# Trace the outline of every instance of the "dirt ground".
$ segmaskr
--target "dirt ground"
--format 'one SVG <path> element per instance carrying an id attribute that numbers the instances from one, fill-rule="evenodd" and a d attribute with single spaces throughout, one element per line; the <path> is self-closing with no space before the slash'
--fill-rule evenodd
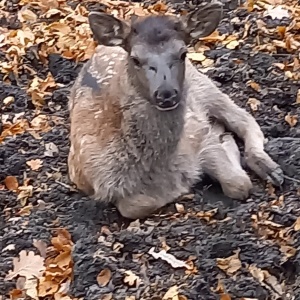
<path id="1" fill-rule="evenodd" d="M 18 256 L 21 250 L 37 250 L 33 245 L 34 239 L 43 240 L 48 246 L 57 228 L 66 228 L 71 235 L 74 245 L 72 251 L 73 271 L 68 300 L 76 297 L 89 300 L 110 299 L 161 299 L 172 286 L 178 287 L 178 291 L 169 299 L 201 299 L 205 300 L 224 299 L 300 299 L 300 209 L 299 194 L 300 172 L 300 128 L 297 122 L 300 101 L 299 84 L 299 34 L 296 27 L 288 27 L 293 21 L 299 23 L 299 3 L 292 1 L 288 4 L 293 8 L 293 17 L 276 19 L 262 15 L 266 10 L 239 8 L 234 1 L 225 2 L 225 16 L 218 28 L 220 35 L 239 35 L 237 48 L 213 41 L 202 42 L 207 48 L 204 53 L 206 60 L 194 62 L 206 73 L 240 106 L 245 108 L 254 115 L 265 135 L 267 153 L 280 164 L 286 176 L 282 189 L 275 189 L 250 172 L 255 188 L 250 199 L 243 203 L 224 197 L 220 191 L 220 187 L 207 178 L 191 191 L 195 196 L 164 208 L 160 214 L 131 223 L 120 216 L 114 207 L 109 207 L 92 201 L 72 188 L 67 178 L 67 166 L 69 122 L 67 105 L 69 89 L 83 64 L 57 53 L 49 54 L 46 63 L 37 56 L 38 44 L 25 49 L 18 75 L 4 68 L 4 62 L 9 62 L 6 46 L 0 43 L 0 99 L 2 120 L 0 124 L 0 135 L 4 133 L 9 123 L 13 124 L 20 120 L 27 120 L 33 128 L 33 119 L 40 115 L 45 116 L 47 129 L 33 131 L 25 130 L 14 136 L 8 135 L 0 141 L 0 300 L 9 299 L 9 292 L 16 287 L 16 280 L 2 280 L 13 267 L 12 259 Z M 35 71 L 40 78 L 45 79 L 49 71 L 54 79 L 53 89 L 45 97 L 45 102 L 38 110 L 27 88 L 33 77 L 28 68 Z M 0 1 L 0 8 L 8 17 L 0 19 L 0 30 L 12 31 L 22 27 L 22 22 L 18 20 L 18 12 L 21 7 L 17 0 Z M 156 258 L 148 251 L 154 247 L 155 253 L 164 249 L 178 260 L 188 262 L 193 269 L 175 268 L 164 259 Z M 97 280 L 98 273 L 107 269 L 111 271 L 109 283 L 101 285 Z M 169 4 L 177 10 L 192 9 L 196 3 L 184 3 L 179 0 Z M 9 189 L 5 180 L 9 175 L 17 179 L 20 190 Z M 99 9 L 100 5 L 81 0 L 88 9 Z M 139 280 L 124 281 L 124 273 L 138 276 Z M 39 168 L 26 163 L 33 160 L 41 160 L 43 165 Z M 291 35 L 298 43 L 298 47 L 288 45 L 287 40 Z M 28 185 L 33 186 L 30 195 L 26 194 Z M 75 9 L 77 2 L 69 2 L 70 8 Z M 50 296 L 42 299 L 57 299 Z M 10 95 L 15 99 L 9 103 Z M 286 33 L 282 28 L 290 28 Z M 40 116 L 36 121 L 41 124 Z"/>

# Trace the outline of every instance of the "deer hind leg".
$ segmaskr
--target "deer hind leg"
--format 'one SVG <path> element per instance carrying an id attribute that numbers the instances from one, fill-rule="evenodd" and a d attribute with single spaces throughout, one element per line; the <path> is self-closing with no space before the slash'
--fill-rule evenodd
<path id="1" fill-rule="evenodd" d="M 220 182 L 224 194 L 232 198 L 241 200 L 247 198 L 249 195 L 252 185 L 250 178 L 242 168 L 240 160 L 240 153 L 236 143 L 232 135 L 225 133 L 225 127 L 218 123 L 212 125 L 212 131 L 203 142 L 200 153 L 201 164 L 204 172 Z"/>
<path id="2" fill-rule="evenodd" d="M 162 200 L 158 200 L 150 196 L 142 194 L 138 194 L 136 195 L 130 196 L 126 198 L 119 199 L 115 204 L 121 215 L 126 218 L 131 219 L 141 219 L 145 218 L 149 216 L 156 211 L 166 205 L 169 201 L 167 202 Z"/>

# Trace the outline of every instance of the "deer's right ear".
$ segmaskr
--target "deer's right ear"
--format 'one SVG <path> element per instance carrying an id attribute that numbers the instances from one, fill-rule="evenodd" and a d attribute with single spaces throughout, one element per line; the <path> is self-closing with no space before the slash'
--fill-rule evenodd
<path id="1" fill-rule="evenodd" d="M 125 38 L 126 38 L 130 31 L 130 27 L 124 22 L 118 19 L 111 15 L 105 13 L 95 12 L 90 12 L 89 17 L 88 15 L 89 23 L 90 27 L 93 34 L 94 38 L 97 42 L 99 44 L 107 46 L 123 46 Z"/>

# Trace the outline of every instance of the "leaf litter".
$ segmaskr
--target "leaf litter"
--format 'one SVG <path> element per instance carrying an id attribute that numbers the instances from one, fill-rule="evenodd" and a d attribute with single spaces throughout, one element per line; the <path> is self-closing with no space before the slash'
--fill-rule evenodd
<path id="1" fill-rule="evenodd" d="M 32 117 L 22 114 L 12 119 L 5 113 L 1 115 L 2 125 L 0 143 L 3 147 L 10 138 L 14 139 L 28 132 L 35 138 L 41 138 L 40 134 L 46 133 L 52 130 L 50 123 L 54 120 L 64 123 L 58 118 L 52 118 L 41 113 L 55 90 L 64 86 L 58 82 L 49 71 L 42 76 L 24 62 L 25 53 L 34 45 L 39 45 L 39 49 L 35 54 L 42 63 L 47 64 L 51 53 L 60 54 L 63 58 L 83 62 L 91 56 L 95 48 L 87 22 L 88 9 L 80 4 L 73 10 L 63 1 L 37 1 L 21 0 L 18 18 L 22 25 L 19 29 L 1 30 L 0 49 L 5 51 L 6 59 L 0 62 L 0 70 L 4 74 L 3 81 L 9 84 L 11 73 L 18 78 L 23 67 L 32 75 L 25 88 L 36 110 Z M 265 18 L 258 18 L 255 25 L 246 20 L 243 35 L 228 33 L 217 30 L 208 37 L 201 39 L 190 51 L 189 58 L 203 67 L 206 73 L 214 67 L 215 61 L 209 55 L 209 50 L 221 47 L 231 50 L 239 51 L 251 36 L 251 28 L 257 25 L 258 37 L 251 46 L 253 50 L 280 55 L 282 51 L 295 55 L 292 62 L 285 61 L 274 63 L 274 66 L 284 73 L 287 80 L 299 80 L 299 57 L 298 53 L 299 45 L 299 8 L 295 3 L 272 0 L 246 1 L 245 8 L 259 16 L 280 20 L 292 18 L 290 25 L 283 25 L 272 28 L 268 26 Z M 39 252 L 40 256 L 23 250 L 19 254 L 19 262 L 9 274 L 14 277 L 20 276 L 17 282 L 17 289 L 11 291 L 11 298 L 22 297 L 26 294 L 35 299 L 39 297 L 52 296 L 56 299 L 72 299 L 67 296 L 74 266 L 72 261 L 71 250 L 73 246 L 70 234 L 63 228 L 56 237 L 52 238 L 50 247 L 40 240 L 35 240 L 33 244 Z M 252 216 L 253 227 L 264 239 L 278 244 L 284 256 L 284 262 L 296 255 L 297 248 L 292 247 L 291 235 L 293 230 L 297 232 L 300 228 L 299 218 L 289 227 L 270 219 L 270 215 L 262 212 Z M 121 1 L 102 1 L 107 7 L 107 11 L 126 20 L 133 13 L 140 15 L 152 13 L 175 13 L 167 5 L 161 2 L 144 7 L 137 3 L 129 3 Z M 23 208 L 18 211 L 20 215 L 30 215 L 33 205 L 27 202 L 34 197 L 34 183 L 28 179 L 22 179 L 9 174 L 3 181 L 3 188 L 11 191 L 16 194 Z M 185 220 L 189 218 L 207 222 L 208 226 L 219 226 L 220 220 L 215 220 L 219 213 L 219 209 L 192 211 L 185 205 L 177 203 L 176 207 L 177 213 L 171 216 L 171 220 Z M 175 255 L 166 252 L 174 248 L 174 244 L 164 239 L 162 251 L 156 253 L 152 247 L 148 253 L 156 260 L 165 261 L 173 270 L 184 268 L 186 272 L 195 268 L 194 273 L 184 273 L 193 276 L 199 271 L 187 261 L 177 259 Z M 258 280 L 275 297 L 282 295 L 283 288 L 276 277 L 252 264 L 248 269 L 252 276 Z M 217 267 L 223 271 L 229 278 L 235 277 L 241 269 L 240 251 L 236 251 L 234 255 L 215 259 Z M 259 113 L 264 100 L 261 96 L 262 90 L 258 82 L 252 80 L 245 83 L 254 91 L 247 103 L 253 112 Z M 26 257 L 33 255 L 42 267 L 43 277 L 28 280 L 24 273 L 37 272 L 36 268 L 30 271 L 30 263 L 26 268 Z M 135 270 L 124 270 L 123 283 L 130 287 L 136 287 L 143 281 Z M 108 268 L 102 269 L 95 279 L 100 286 L 107 286 L 114 275 Z M 297 128 L 299 115 L 294 111 L 282 114 L 282 118 L 290 128 Z M 179 294 L 177 285 L 173 285 L 166 292 L 163 299 L 183 300 L 188 298 Z M 59 153 L 56 143 L 50 142 L 45 145 L 44 157 L 54 157 Z M 32 171 L 42 172 L 43 159 L 30 159 L 26 164 Z M 18 98 L 8 95 L 2 102 L 3 109 L 10 109 Z M 216 291 L 223 300 L 232 299 L 223 286 Z M 131 229 L 131 233 L 138 235 L 143 233 L 138 222 Z M 126 245 L 117 242 L 113 251 L 120 252 Z M 283 202 L 276 198 L 271 206 L 279 207 Z M 231 21 L 237 26 L 241 26 L 240 18 Z M 299 88 L 297 94 L 293 100 L 296 105 L 299 101 Z M 107 299 L 113 299 L 112 293 L 107 293 Z M 183 247 L 187 241 L 182 240 L 178 243 Z M 204 263 L 200 257 L 197 267 Z M 126 299 L 138 299 L 133 296 L 126 296 Z M 46 18 L 48 22 L 41 22 L 40 18 Z M 15 250 L 13 245 L 5 250 Z M 236 59 L 236 64 L 242 63 Z M 20 268 L 24 263 L 25 269 Z"/>

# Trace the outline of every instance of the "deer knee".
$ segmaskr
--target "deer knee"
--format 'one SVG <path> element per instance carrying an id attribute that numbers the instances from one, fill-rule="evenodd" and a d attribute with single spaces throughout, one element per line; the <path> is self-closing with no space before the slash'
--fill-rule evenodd
<path id="1" fill-rule="evenodd" d="M 141 194 L 130 197 L 118 200 L 115 204 L 118 210 L 123 217 L 131 219 L 141 219 L 145 218 L 149 216 L 157 210 L 165 205 L 166 204 L 161 201 L 157 200 L 151 197 Z"/>
<path id="2" fill-rule="evenodd" d="M 235 199 L 242 200 L 246 199 L 249 195 L 253 186 L 251 181 L 249 177 L 244 170 L 240 169 L 242 170 L 237 169 L 239 170 L 234 170 L 226 172 L 226 174 L 220 182 L 224 194 L 229 197 Z"/>

